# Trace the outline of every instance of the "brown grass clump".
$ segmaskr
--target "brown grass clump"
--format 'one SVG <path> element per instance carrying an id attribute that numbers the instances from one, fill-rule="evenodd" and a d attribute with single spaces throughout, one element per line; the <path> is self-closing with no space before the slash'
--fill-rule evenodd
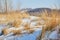
<path id="1" fill-rule="evenodd" d="M 5 24 L 9 22 L 15 21 L 16 19 L 16 21 L 25 17 L 25 18 L 29 16 L 28 14 L 24 13 L 16 13 L 18 12 L 14 13 L 13 12 L 6 14 L 7 13 L 3 14 L 0 14 L 0 24 Z"/>
<path id="2" fill-rule="evenodd" d="M 8 14 L 4 13 L 6 14 L 0 14 L 0 24 L 6 24 L 11 23 L 12 26 L 16 28 L 19 28 L 21 23 L 22 23 L 22 20 L 20 19 L 26 18 L 30 15 L 25 13 L 22 13 L 18 12 L 20 13 L 15 12 L 11 12 Z M 6 35 L 10 33 L 11 32 L 13 32 L 14 34 L 19 33 L 20 30 L 13 30 L 9 31 L 11 30 L 9 28 L 5 28 L 4 30 L 3 28 L 3 34 Z"/>
<path id="3" fill-rule="evenodd" d="M 4 35 L 6 35 L 10 33 L 11 32 L 8 28 L 4 28 L 6 29 L 2 29 L 4 30 L 2 31 Z"/>
<path id="4" fill-rule="evenodd" d="M 48 15 L 47 11 L 46 13 L 43 13 L 42 17 L 45 21 L 46 20 L 45 26 L 42 28 L 42 32 L 41 35 L 36 39 L 41 40 L 43 39 L 44 40 L 43 38 L 45 37 L 45 33 L 48 31 L 50 31 L 50 32 L 54 30 L 54 28 L 58 27 L 56 26 L 60 24 L 60 15 L 59 15 L 58 11 L 52 11 L 51 14 Z"/>
<path id="5" fill-rule="evenodd" d="M 14 34 L 15 35 L 23 34 L 21 32 L 21 30 L 13 30 L 12 31 Z"/>
<path id="6" fill-rule="evenodd" d="M 22 20 L 20 19 L 18 19 L 16 20 L 12 23 L 13 28 L 14 27 L 20 27 L 20 25 L 22 22 Z"/>

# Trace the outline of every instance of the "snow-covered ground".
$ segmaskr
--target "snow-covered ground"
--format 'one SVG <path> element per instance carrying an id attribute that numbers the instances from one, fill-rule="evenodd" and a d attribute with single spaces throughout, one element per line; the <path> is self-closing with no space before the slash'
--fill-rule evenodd
<path id="1" fill-rule="evenodd" d="M 34 33 L 30 34 L 24 34 L 21 36 L 22 35 L 16 36 L 12 35 L 6 36 L 2 35 L 1 37 L 0 35 L 0 40 L 2 39 L 3 40 L 36 40 L 37 36 L 42 32 L 40 31 L 35 31 Z M 51 39 L 57 39 L 58 35 L 57 37 L 57 31 L 55 31 L 51 33 L 49 37 Z"/>
<path id="2" fill-rule="evenodd" d="M 2 24 L 1 26 L 0 24 L 0 40 L 36 40 L 37 36 L 42 33 L 41 32 L 44 22 L 44 20 L 41 20 L 39 21 L 40 18 L 39 17 L 31 16 L 28 18 L 26 18 L 22 19 L 22 22 L 19 28 L 15 28 L 13 27 L 9 28 L 9 30 L 13 30 L 18 29 L 16 30 L 20 29 L 22 32 L 22 33 L 26 32 L 26 34 L 20 35 L 19 36 L 11 35 L 14 33 L 11 33 L 7 35 L 1 35 L 2 33 L 2 29 L 3 29 L 7 26 Z M 24 30 L 24 26 L 25 24 L 29 24 L 29 27 L 33 30 L 35 31 L 31 34 L 28 34 L 27 31 L 22 31 Z M 58 34 L 57 35 L 57 31 L 55 31 L 51 33 L 49 37 L 49 38 L 56 39 Z M 37 25 L 40 23 L 42 25 Z"/>

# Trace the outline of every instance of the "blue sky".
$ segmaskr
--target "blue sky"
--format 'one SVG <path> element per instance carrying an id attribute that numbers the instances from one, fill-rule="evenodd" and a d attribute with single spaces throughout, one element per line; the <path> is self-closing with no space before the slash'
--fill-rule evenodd
<path id="1" fill-rule="evenodd" d="M 44 8 L 42 7 L 49 8 L 55 8 L 55 5 L 58 9 L 60 5 L 59 6 L 60 2 L 59 4 L 60 0 L 20 0 L 21 6 L 21 8 Z"/>
<path id="2" fill-rule="evenodd" d="M 60 0 L 6 0 L 8 1 L 9 4 L 11 2 L 9 1 L 13 1 L 12 5 L 13 7 L 13 9 L 18 9 L 16 8 L 20 7 L 20 9 L 25 8 L 50 8 L 55 9 L 57 6 L 57 9 L 60 9 Z M 3 6 L 2 4 L 2 8 L 3 10 L 5 6 L 4 6 L 5 4 L 3 0 L 0 0 L 0 3 L 4 4 Z M 11 6 L 9 5 L 8 3 L 9 7 Z M 18 3 L 18 4 L 17 5 L 17 3 Z M 19 7 L 19 5 L 20 5 L 20 6 Z"/>

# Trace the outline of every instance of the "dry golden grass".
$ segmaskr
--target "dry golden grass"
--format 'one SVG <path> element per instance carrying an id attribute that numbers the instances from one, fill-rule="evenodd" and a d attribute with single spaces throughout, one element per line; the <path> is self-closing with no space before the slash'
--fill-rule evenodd
<path id="1" fill-rule="evenodd" d="M 4 35 L 6 35 L 10 33 L 11 31 L 7 29 L 9 28 L 4 28 L 6 29 L 2 29 L 4 30 L 2 31 Z"/>
<path id="2" fill-rule="evenodd" d="M 41 36 L 40 39 L 44 38 L 46 31 L 50 31 L 53 30 L 56 26 L 60 24 L 60 15 L 58 11 L 51 11 L 51 13 L 49 15 L 48 12 L 45 10 L 46 11 L 41 13 L 40 18 L 42 18 L 43 20 L 45 20 L 45 24 L 44 24 L 45 26 L 42 28 L 42 33 L 41 33 Z M 2 18 L 5 18 L 5 20 L 0 20 L 0 24 L 3 24 L 4 23 L 5 24 L 6 23 L 12 22 L 12 26 L 14 26 L 14 27 L 19 28 L 20 27 L 20 25 L 22 23 L 22 20 L 21 20 L 22 18 L 28 18 L 30 15 L 25 13 L 21 13 L 19 12 L 17 13 L 17 12 L 12 12 L 8 14 L 5 13 L 5 14 L 0 14 L 0 19 Z M 29 32 L 33 32 L 34 30 L 32 30 L 29 28 L 29 24 L 27 24 L 24 26 L 24 30 L 28 30 Z M 8 32 L 9 27 L 8 29 L 5 29 L 3 31 L 6 36 L 9 33 L 12 31 Z M 13 33 L 15 33 L 16 34 L 17 33 L 17 34 L 21 32 L 21 30 L 12 30 Z M 39 16 L 38 17 L 39 17 Z M 40 20 L 40 19 L 39 19 Z M 13 22 L 12 21 L 13 21 Z M 39 24 L 40 24 L 40 23 Z M 38 25 L 37 25 L 38 26 Z"/>
<path id="3" fill-rule="evenodd" d="M 7 14 L 8 13 L 0 14 L 0 24 L 6 24 L 11 23 L 12 26 L 18 28 L 19 28 L 21 23 L 22 23 L 22 19 L 21 21 L 22 18 L 27 18 L 29 15 L 25 13 L 17 12 L 10 12 Z M 14 33 L 20 33 L 17 31 L 21 31 L 19 30 L 14 30 L 14 29 L 10 31 L 10 29 L 8 28 L 7 28 L 3 29 L 4 36 L 5 35 L 6 35 L 13 31 Z M 15 31 L 16 31 L 17 32 L 15 32 Z"/>
<path id="4" fill-rule="evenodd" d="M 56 26 L 60 24 L 60 13 L 59 15 L 58 11 L 51 11 L 51 12 L 48 16 L 48 13 L 46 12 L 41 15 L 44 20 L 46 20 L 45 26 L 42 28 L 42 32 L 40 36 L 36 39 L 41 40 L 43 39 L 44 40 L 43 38 L 45 37 L 45 33 L 48 31 L 50 31 L 54 30 L 54 28 L 58 27 Z"/>
<path id="5" fill-rule="evenodd" d="M 2 24 L 5 23 L 3 24 L 13 21 L 17 20 L 16 21 L 22 18 L 30 16 L 28 14 L 24 13 L 22 13 L 18 12 L 20 13 L 15 12 L 17 13 L 12 12 L 7 14 L 6 13 L 2 14 L 0 14 L 0 24 Z"/>

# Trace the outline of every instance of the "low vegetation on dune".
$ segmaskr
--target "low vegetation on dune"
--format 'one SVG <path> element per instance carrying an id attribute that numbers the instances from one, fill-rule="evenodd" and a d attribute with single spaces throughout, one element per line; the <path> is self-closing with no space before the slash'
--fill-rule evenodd
<path id="1" fill-rule="evenodd" d="M 20 13 L 16 12 L 12 12 L 10 13 L 6 14 L 8 13 L 0 14 L 0 24 L 7 23 L 11 21 L 17 21 L 18 20 L 19 22 L 19 19 L 26 17 L 30 16 L 29 15 L 25 13 L 24 14 L 19 12 Z"/>
<path id="2" fill-rule="evenodd" d="M 0 14 L 0 24 L 6 24 L 6 25 L 11 25 L 11 27 L 9 27 L 8 26 L 7 27 L 3 29 L 3 33 L 5 35 L 9 34 L 9 33 L 12 33 L 16 35 L 17 34 L 27 33 L 28 32 L 28 33 L 33 33 L 36 30 L 36 28 L 39 28 L 39 29 L 42 28 L 42 31 L 39 37 L 37 37 L 37 40 L 42 40 L 45 37 L 45 33 L 48 31 L 51 33 L 51 31 L 55 30 L 57 26 L 60 24 L 60 15 L 58 11 L 51 11 L 50 15 L 46 10 L 40 14 L 40 16 L 38 15 L 38 16 L 32 16 L 27 13 L 27 12 L 24 12 L 22 13 L 22 12 L 12 12 L 7 14 L 5 13 L 5 14 Z M 31 24 L 33 22 L 37 23 L 35 25 L 33 24 L 33 26 L 31 26 Z M 43 20 L 43 22 L 41 20 Z M 40 27 L 42 25 L 42 27 Z M 24 19 L 26 19 L 24 20 Z M 27 20 L 27 21 L 26 20 Z M 26 21 L 26 22 L 25 22 Z"/>
<path id="3" fill-rule="evenodd" d="M 57 28 L 58 30 L 58 34 L 60 34 L 60 8 L 59 10 L 55 9 L 51 9 L 51 10 L 48 8 L 47 7 L 45 11 L 45 8 L 40 8 L 42 9 L 38 8 L 36 11 L 36 9 L 34 10 L 30 9 L 22 11 L 20 9 L 20 1 L 19 0 L 15 2 L 18 4 L 15 4 L 14 3 L 15 3 L 14 0 L 13 1 L 11 0 L 6 1 L 8 0 L 1 1 L 3 0 L 0 0 L 0 25 L 4 25 L 1 27 L 4 27 L 0 29 L 0 35 L 4 36 L 6 38 L 6 36 L 11 34 L 11 35 L 15 36 L 19 34 L 20 35 L 27 34 L 25 33 L 30 34 L 31 34 L 36 31 L 39 30 L 40 31 L 41 29 L 41 34 L 37 35 L 37 36 L 36 40 L 46 40 L 46 36 L 45 38 L 47 32 L 48 34 L 47 38 L 49 38 L 50 33 L 56 30 Z M 13 7 L 13 3 L 15 5 Z M 16 9 L 15 7 L 16 5 Z M 25 11 L 26 11 L 26 12 L 25 13 Z M 38 13 L 38 11 L 39 11 L 39 12 Z M 48 11 L 49 11 L 49 12 L 48 13 Z M 35 14 L 35 12 L 36 12 L 36 13 Z M 35 38 L 35 37 L 34 36 L 34 38 Z M 1 39 L 1 38 L 0 37 L 0 39 Z M 3 38 L 2 37 L 2 39 L 3 39 Z M 6 40 L 7 39 L 5 39 L 5 40 Z M 15 39 L 14 38 L 14 40 L 15 40 Z M 60 40 L 60 39 L 59 38 L 59 40 Z"/>
<path id="4" fill-rule="evenodd" d="M 51 11 L 51 13 L 49 15 L 46 10 L 45 10 L 44 14 L 43 12 L 41 16 L 46 22 L 44 25 L 46 26 L 42 27 L 42 31 L 40 35 L 37 39 L 38 40 L 46 40 L 44 38 L 46 34 L 47 31 L 49 34 L 55 30 L 56 30 L 58 25 L 60 25 L 60 15 L 59 17 L 60 13 L 57 11 Z M 48 34 L 47 39 L 49 36 Z M 60 26 L 58 27 L 59 29 L 60 27 Z"/>

